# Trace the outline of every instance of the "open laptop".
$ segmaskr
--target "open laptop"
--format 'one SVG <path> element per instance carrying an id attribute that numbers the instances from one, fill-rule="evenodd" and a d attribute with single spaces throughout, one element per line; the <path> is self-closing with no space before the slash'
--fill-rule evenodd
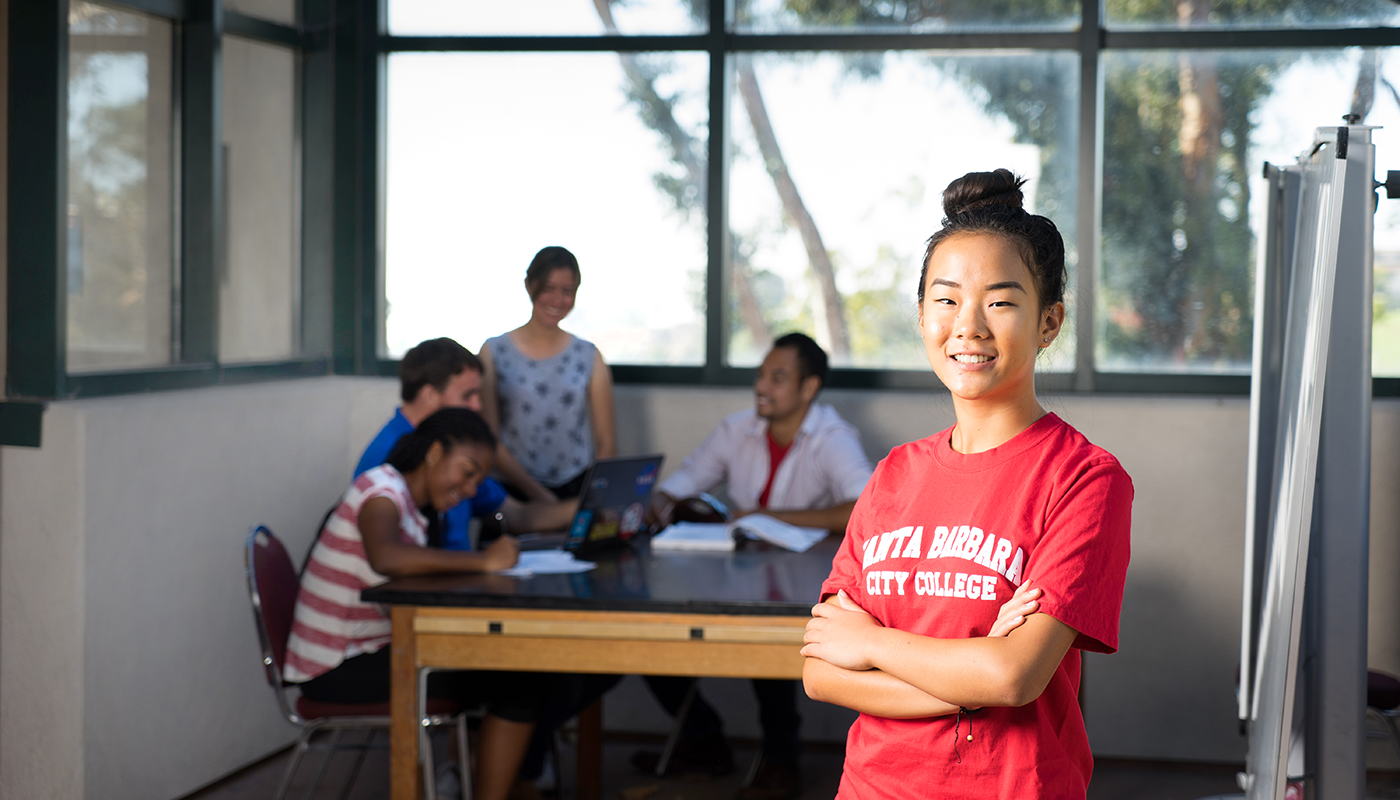
<path id="1" fill-rule="evenodd" d="M 664 454 L 599 459 L 591 467 L 583 485 L 579 506 L 566 535 L 564 549 L 573 552 L 585 552 L 626 544 L 636 534 L 646 529 L 645 516 L 651 493 L 657 482 Z"/>

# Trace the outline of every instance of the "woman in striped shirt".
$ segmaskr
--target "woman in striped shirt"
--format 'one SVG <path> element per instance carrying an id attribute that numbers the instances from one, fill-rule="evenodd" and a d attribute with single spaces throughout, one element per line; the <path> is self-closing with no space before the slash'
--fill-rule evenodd
<path id="1" fill-rule="evenodd" d="M 518 559 L 518 542 L 505 535 L 481 552 L 439 550 L 426 547 L 427 520 L 421 508 L 439 514 L 471 496 L 493 467 L 496 440 L 487 424 L 471 409 L 450 408 L 431 415 L 397 443 L 386 463 L 360 475 L 328 518 L 302 576 L 286 658 L 285 679 L 299 684 L 304 697 L 321 702 L 365 703 L 389 700 L 391 624 L 385 608 L 359 600 L 361 590 L 393 578 L 430 573 L 487 571 L 512 567 Z M 489 712 L 482 725 L 476 796 L 482 800 L 506 798 L 532 732 L 542 696 L 552 678 L 544 674 L 442 672 L 429 678 L 428 695 L 450 698 L 466 704 L 487 700 Z"/>

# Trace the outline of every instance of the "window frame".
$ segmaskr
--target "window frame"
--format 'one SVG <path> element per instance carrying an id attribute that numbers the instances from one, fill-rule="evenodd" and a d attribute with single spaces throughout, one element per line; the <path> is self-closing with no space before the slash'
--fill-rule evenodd
<path id="1" fill-rule="evenodd" d="M 33 0 L 9 3 L 10 107 L 7 148 L 8 190 L 7 362 L 6 403 L 0 406 L 0 443 L 38 444 L 38 415 L 29 410 L 48 400 L 179 389 L 326 374 L 332 372 L 331 219 L 327 205 L 308 201 L 328 197 L 333 171 L 331 148 L 330 50 L 306 19 L 330 20 L 331 0 L 304 0 L 304 24 L 293 27 L 225 10 L 222 0 L 99 0 L 103 5 L 162 18 L 174 24 L 175 223 L 172 243 L 176 258 L 172 297 L 172 364 L 158 367 L 74 373 L 67 372 L 66 255 L 68 0 Z M 321 355 L 266 362 L 221 364 L 218 359 L 219 272 L 226 225 L 222 163 L 222 36 L 231 35 L 295 50 L 299 58 L 299 122 L 302 178 L 300 339 L 302 351 Z M 21 196 L 35 202 L 12 202 Z M 9 415 L 4 406 L 21 409 Z"/>
<path id="2" fill-rule="evenodd" d="M 293 27 L 223 9 L 223 0 L 102 0 L 106 4 L 176 22 L 176 117 L 179 121 L 176 249 L 178 257 L 174 364 L 156 368 L 68 374 L 66 368 L 66 127 L 69 0 L 9 2 L 8 196 L 27 200 L 7 204 L 7 397 L 0 404 L 0 443 L 37 445 L 44 401 L 336 374 L 394 376 L 398 362 L 382 357 L 385 73 L 389 54 L 397 52 L 703 52 L 710 56 L 705 360 L 702 366 L 613 365 L 615 381 L 630 384 L 743 386 L 752 382 L 752 369 L 726 366 L 728 287 L 727 153 L 732 53 L 828 50 L 921 50 L 1052 49 L 1076 52 L 1080 60 L 1077 226 L 1072 234 L 1078 247 L 1076 356 L 1073 372 L 1039 374 L 1038 386 L 1049 393 L 1247 395 L 1248 375 L 1122 373 L 1095 370 L 1095 281 L 1099 264 L 1103 104 L 1101 55 L 1108 50 L 1400 47 L 1400 27 L 1113 30 L 1106 27 L 1101 0 L 1084 2 L 1079 30 L 927 33 L 732 33 L 727 26 L 728 3 L 711 2 L 709 32 L 685 35 L 516 36 L 394 36 L 387 33 L 387 0 L 301 0 L 301 22 Z M 300 51 L 301 211 L 301 339 L 303 351 L 319 355 L 264 363 L 218 363 L 218 265 L 224 225 L 219 155 L 221 37 L 227 33 Z M 834 369 L 828 385 L 839 388 L 922 391 L 943 389 L 930 370 Z M 1373 378 L 1375 397 L 1400 397 L 1400 378 Z"/>
<path id="3" fill-rule="evenodd" d="M 369 150 L 377 154 L 373 204 L 367 194 L 365 226 L 377 232 L 376 284 L 382 286 L 383 265 L 382 122 L 386 100 L 383 73 L 389 54 L 407 52 L 704 52 L 710 56 L 705 360 L 703 366 L 688 367 L 612 364 L 613 377 L 618 383 L 746 385 L 752 381 L 752 368 L 726 366 L 728 221 L 726 205 L 727 191 L 728 97 L 732 78 L 729 55 L 754 52 L 889 50 L 1060 50 L 1077 52 L 1080 62 L 1077 222 L 1073 235 L 1079 257 L 1076 275 L 1076 352 L 1073 372 L 1037 374 L 1038 387 L 1047 392 L 1133 394 L 1248 395 L 1249 375 L 1099 371 L 1094 364 L 1096 337 L 1096 282 L 1101 249 L 1103 112 L 1101 55 L 1108 50 L 1400 47 L 1400 28 L 1370 27 L 1207 29 L 1109 29 L 1101 0 L 1084 0 L 1078 30 L 901 33 L 897 32 L 733 33 L 726 18 L 731 3 L 711 2 L 708 32 L 688 35 L 394 36 L 387 31 L 387 0 L 379 0 L 375 19 L 374 84 L 365 87 L 365 96 L 374 97 L 380 122 Z M 827 385 L 838 388 L 916 390 L 943 389 L 931 371 L 833 368 Z M 396 362 L 378 356 L 383 321 L 377 317 L 363 320 L 359 335 L 375 346 L 373 374 L 394 375 Z M 1400 396 L 1400 378 L 1373 378 L 1374 396 Z"/>

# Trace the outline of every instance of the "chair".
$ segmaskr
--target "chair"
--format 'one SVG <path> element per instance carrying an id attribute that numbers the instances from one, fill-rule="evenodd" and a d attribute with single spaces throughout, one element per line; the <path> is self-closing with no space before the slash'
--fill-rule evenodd
<path id="1" fill-rule="evenodd" d="M 1368 736 L 1388 739 L 1400 758 L 1400 732 L 1396 720 L 1400 715 L 1400 679 L 1385 673 L 1371 670 L 1367 674 L 1367 713 L 1377 718 L 1386 727 L 1384 732 L 1368 731 Z"/>
<path id="2" fill-rule="evenodd" d="M 360 750 L 342 797 L 349 794 L 376 732 L 390 727 L 389 703 L 348 704 L 322 703 L 298 697 L 294 706 L 289 702 L 282 674 L 299 583 L 298 575 L 284 547 L 269 528 L 260 525 L 251 530 L 246 541 L 245 566 L 254 619 L 261 647 L 264 670 L 282 715 L 300 730 L 291 759 L 276 796 L 278 800 L 284 798 L 304 754 L 313 747 L 312 739 L 319 731 L 331 732 L 325 756 L 306 796 L 311 799 L 324 776 L 334 750 Z M 424 786 L 429 800 L 436 800 L 432 749 L 426 738 L 430 727 L 456 725 L 463 800 L 471 800 L 466 715 L 454 702 L 425 698 L 420 690 L 420 751 L 423 755 Z M 359 744 L 340 744 L 341 733 L 353 729 L 368 730 L 367 738 Z M 426 685 L 426 674 L 418 682 Z"/>

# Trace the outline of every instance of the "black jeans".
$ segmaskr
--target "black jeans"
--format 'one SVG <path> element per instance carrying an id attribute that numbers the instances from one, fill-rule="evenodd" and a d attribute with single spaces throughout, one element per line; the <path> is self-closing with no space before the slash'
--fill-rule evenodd
<path id="1" fill-rule="evenodd" d="M 535 730 L 519 772 L 520 778 L 534 781 L 542 774 L 546 756 L 552 748 L 552 737 L 559 726 L 585 709 L 621 680 L 621 675 L 577 674 L 562 674 L 543 703 Z"/>
<path id="2" fill-rule="evenodd" d="M 427 693 L 429 697 L 450 699 L 466 707 L 485 702 L 490 713 L 513 722 L 534 722 L 539 718 L 544 699 L 560 677 L 554 674 L 477 671 L 440 671 L 429 674 Z M 390 647 L 386 646 L 375 652 L 352 657 L 326 673 L 299 685 L 303 696 L 314 701 L 336 703 L 374 703 L 390 701 Z"/>
<path id="3" fill-rule="evenodd" d="M 763 739 L 762 746 L 764 759 L 776 765 L 796 766 L 801 753 L 800 734 L 800 716 L 797 710 L 797 681 L 788 680 L 753 679 L 752 684 L 758 706 Z M 710 704 L 697 692 L 688 714 L 682 725 L 682 737 L 686 739 L 703 738 L 721 735 L 722 722 Z M 668 676 L 644 676 L 647 684 L 665 710 L 674 717 L 678 713 L 692 679 Z"/>

